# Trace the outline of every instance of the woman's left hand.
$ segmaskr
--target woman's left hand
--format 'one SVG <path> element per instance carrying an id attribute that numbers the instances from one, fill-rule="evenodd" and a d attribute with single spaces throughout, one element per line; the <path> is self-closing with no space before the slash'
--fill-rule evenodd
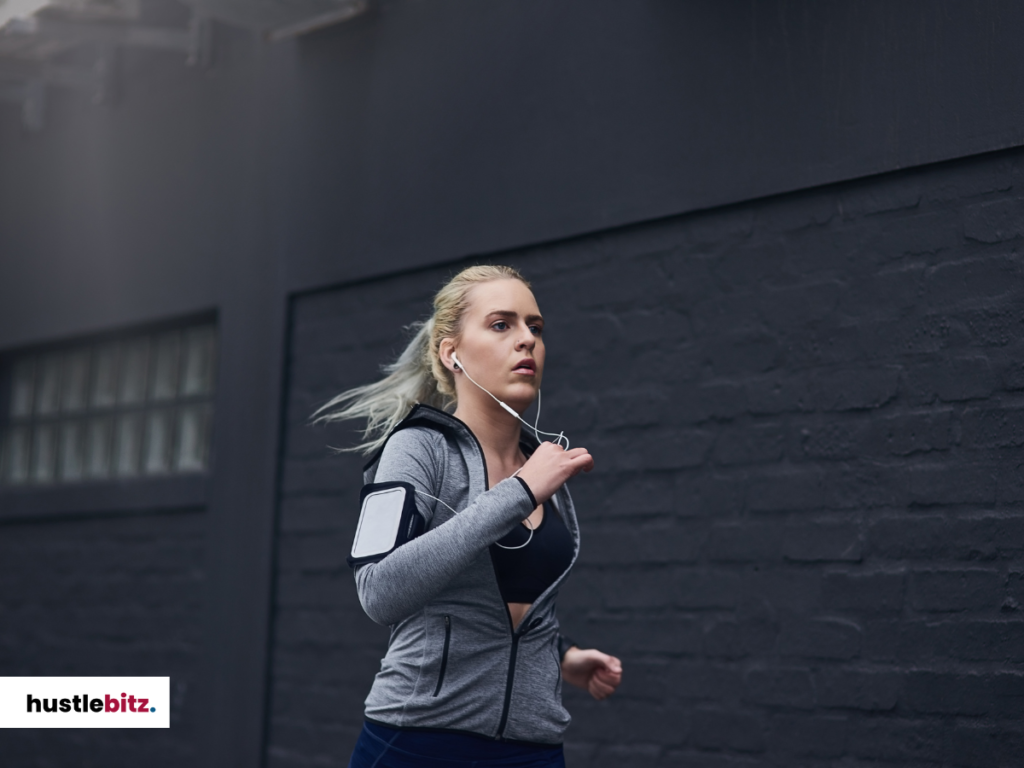
<path id="1" fill-rule="evenodd" d="M 590 693 L 594 699 L 603 700 L 612 694 L 621 682 L 622 672 L 621 661 L 617 658 L 593 649 L 582 650 L 574 646 L 566 652 L 561 664 L 563 680 Z"/>

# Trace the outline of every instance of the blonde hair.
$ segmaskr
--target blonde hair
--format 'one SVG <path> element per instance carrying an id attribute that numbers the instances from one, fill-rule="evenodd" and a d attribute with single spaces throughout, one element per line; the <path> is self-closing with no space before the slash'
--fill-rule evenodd
<path id="1" fill-rule="evenodd" d="M 456 401 L 454 376 L 442 363 L 439 352 L 440 343 L 445 338 L 459 338 L 465 312 L 469 305 L 469 293 L 475 285 L 496 280 L 515 279 L 530 287 L 530 283 L 514 268 L 496 265 L 481 265 L 465 268 L 449 280 L 436 294 L 433 301 L 433 315 L 427 320 L 413 323 L 407 328 L 414 331 L 413 337 L 405 349 L 394 362 L 383 366 L 384 379 L 345 391 L 333 398 L 313 414 L 313 423 L 321 423 L 366 418 L 366 424 L 360 444 L 346 450 L 371 454 L 383 445 L 391 431 L 401 422 L 414 404 L 421 403 L 442 409 L 449 409 Z"/>

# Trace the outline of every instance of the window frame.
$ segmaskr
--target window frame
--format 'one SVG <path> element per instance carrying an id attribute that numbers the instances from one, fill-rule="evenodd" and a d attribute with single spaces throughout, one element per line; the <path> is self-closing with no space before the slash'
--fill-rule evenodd
<path id="1" fill-rule="evenodd" d="M 107 477 L 41 484 L 29 480 L 23 484 L 14 485 L 0 484 L 0 520 L 32 519 L 42 517 L 105 513 L 116 514 L 204 507 L 208 502 L 210 481 L 214 468 L 218 381 L 221 377 L 220 329 L 216 312 L 204 312 L 156 322 L 128 326 L 102 333 L 77 336 L 0 350 L 0 436 L 14 423 L 10 411 L 15 363 L 29 355 L 39 357 L 56 352 L 64 352 L 80 345 L 96 346 L 205 325 L 212 326 L 215 340 L 211 390 L 204 398 L 209 411 L 206 427 L 207 441 L 204 470 L 148 476 L 141 467 L 138 476 L 120 477 L 112 473 Z M 134 409 L 118 405 L 110 409 L 112 418 Z M 148 415 L 151 401 L 148 396 L 138 410 Z M 37 422 L 34 416 L 26 424 L 34 426 Z M 53 422 L 59 425 L 64 423 L 59 415 Z M 181 400 L 180 394 L 173 402 L 176 408 Z"/>

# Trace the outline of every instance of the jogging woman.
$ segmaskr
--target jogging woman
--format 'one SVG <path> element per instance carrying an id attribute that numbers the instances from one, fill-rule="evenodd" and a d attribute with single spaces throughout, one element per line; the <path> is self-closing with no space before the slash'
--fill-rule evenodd
<path id="1" fill-rule="evenodd" d="M 540 441 L 535 426 L 524 426 L 521 416 L 538 397 L 545 364 L 544 321 L 526 279 L 509 267 L 479 266 L 462 270 L 435 295 L 433 316 L 425 322 L 383 380 L 339 395 L 317 413 L 322 420 L 366 418 L 363 449 L 373 455 L 364 473 L 363 507 L 351 558 L 360 602 L 372 620 L 391 627 L 389 647 L 365 703 L 365 720 L 349 768 L 472 766 L 564 766 L 561 742 L 571 717 L 560 702 L 563 679 L 602 700 L 614 692 L 622 677 L 620 660 L 594 649 L 583 650 L 561 634 L 554 607 L 558 590 L 579 553 L 579 526 L 565 481 L 595 465 L 586 448 L 566 448 L 567 440 Z M 402 520 L 382 527 L 373 520 Z"/>

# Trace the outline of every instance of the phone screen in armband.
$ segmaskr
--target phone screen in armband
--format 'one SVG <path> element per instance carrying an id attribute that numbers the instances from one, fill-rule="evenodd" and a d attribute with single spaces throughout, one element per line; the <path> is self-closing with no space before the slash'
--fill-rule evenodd
<path id="1" fill-rule="evenodd" d="M 409 484 L 401 481 L 364 485 L 361 494 L 361 509 L 351 553 L 347 559 L 350 566 L 378 561 L 398 547 L 419 535 L 423 528 L 423 519 L 416 508 L 414 488 Z"/>

